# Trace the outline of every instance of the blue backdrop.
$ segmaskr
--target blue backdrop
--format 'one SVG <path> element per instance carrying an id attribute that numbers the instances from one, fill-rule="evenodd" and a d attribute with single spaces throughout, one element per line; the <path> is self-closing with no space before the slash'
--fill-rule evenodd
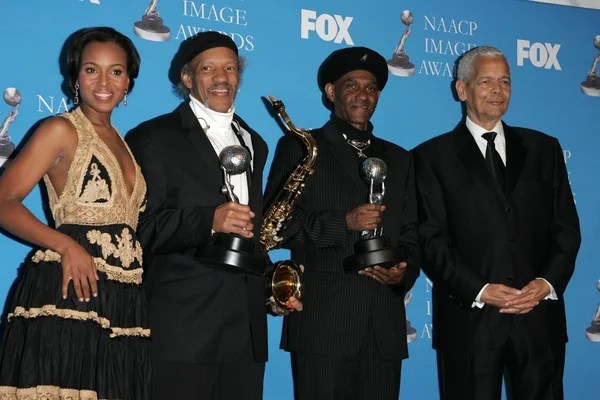
<path id="1" fill-rule="evenodd" d="M 594 38 L 600 34 L 600 0 L 413 0 L 354 2 L 339 0 L 301 0 L 290 2 L 274 0 L 214 0 L 208 3 L 195 0 L 163 0 L 155 6 L 167 28 L 159 41 L 151 41 L 143 29 L 134 34 L 134 27 L 149 6 L 150 0 L 5 0 L 0 3 L 2 50 L 0 66 L 0 89 L 17 88 L 23 96 L 18 115 L 7 133 L 16 146 L 37 121 L 70 108 L 66 94 L 61 91 L 62 78 L 57 57 L 69 33 L 86 26 L 109 25 L 131 37 L 142 56 L 141 73 L 127 106 L 115 111 L 113 121 L 123 134 L 142 121 L 173 110 L 179 102 L 166 75 L 179 42 L 199 31 L 216 30 L 231 35 L 248 61 L 236 107 L 237 112 L 267 140 L 272 152 L 282 132 L 261 98 L 271 95 L 283 100 L 295 125 L 305 128 L 319 127 L 328 119 L 328 111 L 322 106 L 316 80 L 317 67 L 330 52 L 349 45 L 365 45 L 390 58 L 406 28 L 399 15 L 409 9 L 414 19 L 404 48 L 415 68 L 412 77 L 391 76 L 373 119 L 375 134 L 410 149 L 429 138 L 452 129 L 461 117 L 461 108 L 451 94 L 453 64 L 458 55 L 477 45 L 490 44 L 504 51 L 510 63 L 513 82 L 512 102 L 505 120 L 509 124 L 537 129 L 560 138 L 582 224 L 583 242 L 574 275 L 566 293 L 569 335 L 565 375 L 566 399 L 596 399 L 599 375 L 600 344 L 586 340 L 585 332 L 600 301 L 596 283 L 600 276 L 595 250 L 600 236 L 599 186 L 600 158 L 594 155 L 600 146 L 600 91 L 580 88 L 600 50 L 594 46 Z M 431 345 L 431 285 L 423 276 L 417 281 L 407 312 L 418 339 L 409 345 L 410 358 L 404 363 L 401 396 L 405 399 L 438 399 L 435 360 Z M 265 399 L 293 399 L 288 354 L 278 349 L 282 319 L 269 318 L 270 359 L 265 378 Z M 0 308 L 4 305 L 17 268 L 31 248 L 0 234 Z M 39 218 L 44 219 L 40 191 L 35 189 L 24 202 Z M 9 114 L 10 106 L 0 101 L 0 119 Z M 287 258 L 285 251 L 275 251 L 273 259 Z"/>

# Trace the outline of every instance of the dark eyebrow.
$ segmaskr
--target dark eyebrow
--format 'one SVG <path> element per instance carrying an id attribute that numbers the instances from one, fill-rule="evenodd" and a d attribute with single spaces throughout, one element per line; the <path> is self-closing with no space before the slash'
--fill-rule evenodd
<path id="1" fill-rule="evenodd" d="M 90 64 L 97 67 L 99 65 L 91 61 L 87 61 L 89 62 L 82 63 L 82 67 L 86 65 Z M 117 66 L 124 68 L 125 68 L 125 66 L 119 63 L 115 63 L 110 66 L 111 68 Z"/>

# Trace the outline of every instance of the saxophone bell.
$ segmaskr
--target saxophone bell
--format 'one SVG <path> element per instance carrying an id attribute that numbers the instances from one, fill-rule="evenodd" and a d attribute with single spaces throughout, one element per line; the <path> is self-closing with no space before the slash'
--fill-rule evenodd
<path id="1" fill-rule="evenodd" d="M 281 308 L 287 310 L 294 310 L 289 301 L 292 296 L 299 300 L 302 298 L 304 283 L 303 272 L 297 263 L 292 260 L 285 260 L 277 263 L 274 269 L 265 275 L 265 282 L 267 297 L 273 296 L 276 304 Z"/>

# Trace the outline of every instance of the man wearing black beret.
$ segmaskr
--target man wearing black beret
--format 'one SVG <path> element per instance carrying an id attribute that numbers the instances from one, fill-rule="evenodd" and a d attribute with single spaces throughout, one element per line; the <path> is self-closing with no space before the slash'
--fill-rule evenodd
<path id="1" fill-rule="evenodd" d="M 288 224 L 283 230 L 284 247 L 292 250 L 292 258 L 305 265 L 304 312 L 286 315 L 283 329 L 282 348 L 291 351 L 297 400 L 356 399 L 398 400 L 402 359 L 408 357 L 404 297 L 419 275 L 417 224 L 413 162 L 410 153 L 398 146 L 373 135 L 373 126 L 370 121 L 388 77 L 386 61 L 379 53 L 364 47 L 353 47 L 336 51 L 325 60 L 319 71 L 319 85 L 328 102 L 334 107 L 331 119 L 321 128 L 311 132 L 317 143 L 318 153 L 314 174 L 309 177 Z M 377 266 L 348 274 L 343 267 L 343 260 L 354 253 L 354 243 L 360 239 L 362 231 L 374 230 L 380 222 L 393 247 L 402 245 L 409 251 L 405 262 L 400 262 L 388 269 Z M 299 140 L 288 134 L 280 139 L 270 172 L 265 198 L 270 201 L 305 152 Z M 383 205 L 368 204 L 368 187 L 359 174 L 360 164 L 368 157 L 378 157 L 387 164 L 387 174 Z"/>
<path id="2" fill-rule="evenodd" d="M 141 216 L 138 231 L 145 252 L 147 269 L 145 279 L 152 333 L 153 400 L 190 399 L 262 399 L 264 367 L 267 359 L 267 333 L 264 280 L 262 276 L 210 266 L 194 258 L 196 249 L 201 244 L 210 243 L 215 235 L 232 233 L 255 240 L 257 253 L 262 209 L 263 170 L 267 156 L 267 146 L 263 139 L 234 112 L 234 103 L 243 67 L 243 61 L 233 40 L 218 32 L 204 32 L 183 42 L 173 62 L 177 75 L 177 87 L 186 99 L 175 111 L 143 123 L 127 134 L 128 143 L 142 169 L 147 185 L 147 203 Z M 233 191 L 240 203 L 228 201 L 221 191 L 223 177 L 218 157 L 222 149 L 231 145 L 245 146 L 251 154 L 251 166 L 244 173 L 232 176 Z"/>

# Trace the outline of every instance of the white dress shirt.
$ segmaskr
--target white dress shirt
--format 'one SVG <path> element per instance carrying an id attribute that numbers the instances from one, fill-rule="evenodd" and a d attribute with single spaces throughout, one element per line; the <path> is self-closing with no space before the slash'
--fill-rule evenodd
<path id="1" fill-rule="evenodd" d="M 489 131 L 475 123 L 467 116 L 466 121 L 466 126 L 473 137 L 484 158 L 485 158 L 488 141 L 482 136 Z M 506 140 L 502 123 L 500 120 L 491 131 L 496 132 L 497 134 L 494 140 L 495 147 L 501 158 L 505 166 L 506 164 Z M 483 286 L 471 306 L 481 308 L 486 304 L 480 301 L 485 288 L 490 284 L 488 283 Z M 548 299 L 553 300 L 559 300 L 552 285 L 545 278 L 535 278 L 543 280 L 550 286 L 550 294 L 544 298 L 544 300 Z"/>
<path id="2" fill-rule="evenodd" d="M 237 122 L 233 122 L 234 106 L 226 113 L 222 113 L 211 110 L 191 95 L 189 104 L 200 124 L 206 134 L 218 156 L 223 149 L 228 146 L 241 144 L 232 127 L 232 123 L 235 124 L 238 131 L 242 136 L 245 144 L 248 148 L 252 156 L 251 161 L 251 165 L 253 166 L 254 153 L 250 134 L 243 129 Z M 233 186 L 233 192 L 239 197 L 239 203 L 247 205 L 249 201 L 249 192 L 247 183 L 246 172 L 231 176 L 231 182 Z"/>

